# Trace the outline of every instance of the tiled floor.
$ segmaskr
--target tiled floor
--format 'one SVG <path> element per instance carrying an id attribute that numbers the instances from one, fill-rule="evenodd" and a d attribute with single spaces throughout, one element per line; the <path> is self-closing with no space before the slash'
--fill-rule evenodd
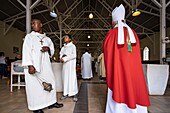
<path id="1" fill-rule="evenodd" d="M 44 112 L 47 113 L 103 113 L 105 112 L 106 96 L 106 85 L 104 81 L 100 81 L 98 77 L 97 76 L 92 79 L 93 80 L 87 81 L 81 80 L 77 81 L 79 82 L 79 99 L 77 103 L 73 102 L 72 98 L 68 98 L 64 100 L 61 101 L 59 98 L 62 96 L 62 93 L 57 93 L 58 102 L 64 104 L 64 106 L 63 108 L 53 109 L 44 109 Z M 15 88 L 13 93 L 10 93 L 10 88 L 7 84 L 7 79 L 0 79 L 0 113 L 30 113 L 32 112 L 27 109 L 26 97 L 24 88 L 22 88 L 19 90 L 18 90 Z M 148 109 L 150 113 L 170 113 L 170 87 L 168 87 L 164 96 L 151 96 L 150 95 L 151 105 Z"/>

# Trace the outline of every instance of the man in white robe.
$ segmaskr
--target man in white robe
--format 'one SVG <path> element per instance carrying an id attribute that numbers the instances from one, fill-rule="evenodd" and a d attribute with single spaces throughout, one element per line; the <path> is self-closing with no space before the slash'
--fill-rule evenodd
<path id="1" fill-rule="evenodd" d="M 60 99 L 62 100 L 70 96 L 74 96 L 73 101 L 77 101 L 78 99 L 76 95 L 77 95 L 78 91 L 77 79 L 76 72 L 76 47 L 71 41 L 71 35 L 67 34 L 65 35 L 64 36 L 64 43 L 65 41 L 64 47 L 61 48 L 60 55 L 60 60 L 63 64 L 62 76 L 63 78 L 63 97 Z"/>
<path id="2" fill-rule="evenodd" d="M 91 79 L 93 77 L 92 70 L 92 59 L 91 54 L 89 54 L 87 49 L 86 49 L 84 54 L 82 55 L 81 62 L 82 78 L 85 79 Z"/>
<path id="3" fill-rule="evenodd" d="M 106 77 L 105 70 L 104 58 L 104 54 L 102 52 L 98 58 L 99 67 L 99 71 L 98 75 L 102 77 L 103 78 L 105 78 Z"/>
<path id="4" fill-rule="evenodd" d="M 62 107 L 64 105 L 62 104 L 58 104 L 56 99 L 55 78 L 55 77 L 52 70 L 50 59 L 52 56 L 54 52 L 54 47 L 53 43 L 50 38 L 43 34 L 42 29 L 42 25 L 41 21 L 37 19 L 33 19 L 31 24 L 32 26 L 33 31 L 25 36 L 24 42 L 23 45 L 23 49 L 22 53 L 23 57 L 22 64 L 24 67 L 25 78 L 26 86 L 26 93 L 27 97 L 28 109 L 33 111 L 33 113 L 43 113 L 43 108 L 47 107 L 50 109 L 55 107 L 56 108 Z M 45 91 L 43 86 L 42 83 L 43 82 L 51 83 L 52 85 L 52 90 L 50 91 Z"/>

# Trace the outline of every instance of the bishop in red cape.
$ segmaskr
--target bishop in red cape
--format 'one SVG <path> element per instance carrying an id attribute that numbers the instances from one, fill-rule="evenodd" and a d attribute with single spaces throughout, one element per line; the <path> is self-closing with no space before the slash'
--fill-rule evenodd
<path id="1" fill-rule="evenodd" d="M 104 42 L 103 49 L 104 47 L 104 56 L 106 72 L 108 91 L 106 109 L 106 113 L 148 113 L 147 108 L 150 104 L 149 98 L 143 71 L 141 63 L 140 51 L 140 47 L 138 37 L 134 31 L 126 24 L 124 19 L 125 15 L 125 9 L 123 5 L 121 4 L 120 6 L 115 8 L 112 13 L 112 20 L 114 27 L 113 29 L 109 31 Z"/>

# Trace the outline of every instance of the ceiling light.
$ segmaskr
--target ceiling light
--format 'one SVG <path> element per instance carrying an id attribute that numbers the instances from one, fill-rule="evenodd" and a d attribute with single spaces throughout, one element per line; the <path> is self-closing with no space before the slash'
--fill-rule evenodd
<path id="1" fill-rule="evenodd" d="M 89 15 L 90 20 L 91 19 L 93 18 L 93 14 L 91 12 Z"/>
<path id="2" fill-rule="evenodd" d="M 132 16 L 137 16 L 141 14 L 141 12 L 140 11 L 136 9 L 136 11 L 132 11 Z"/>
<path id="3" fill-rule="evenodd" d="M 90 46 L 88 43 L 87 46 Z"/>
<path id="4" fill-rule="evenodd" d="M 89 38 L 91 38 L 89 34 L 88 37 Z"/>
<path id="5" fill-rule="evenodd" d="M 50 16 L 56 18 L 57 16 L 57 15 L 54 10 L 50 12 Z"/>

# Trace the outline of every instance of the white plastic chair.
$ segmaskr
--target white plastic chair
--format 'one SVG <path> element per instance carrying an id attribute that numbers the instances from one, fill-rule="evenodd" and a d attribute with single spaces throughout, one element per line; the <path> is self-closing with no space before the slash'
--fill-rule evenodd
<path id="1" fill-rule="evenodd" d="M 20 78 L 21 76 L 25 76 L 24 73 L 25 72 L 21 69 L 23 69 L 21 65 L 21 60 L 17 60 L 19 61 L 12 62 L 11 65 L 11 92 L 13 92 L 13 87 L 15 86 L 19 87 L 17 88 L 20 89 L 20 86 L 25 86 L 25 82 L 21 82 Z M 14 83 L 13 78 L 13 76 L 18 76 L 18 78 L 17 83 Z M 17 69 L 16 67 L 17 65 Z"/>

